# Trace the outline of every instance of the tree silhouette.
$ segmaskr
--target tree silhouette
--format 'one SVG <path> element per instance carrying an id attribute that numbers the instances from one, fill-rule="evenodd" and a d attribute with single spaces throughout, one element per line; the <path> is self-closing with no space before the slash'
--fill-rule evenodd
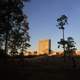
<path id="1" fill-rule="evenodd" d="M 28 42 L 30 41 L 30 37 L 28 32 L 29 28 L 28 23 L 26 18 L 27 18 L 24 14 L 24 19 L 22 23 L 15 25 L 14 26 L 11 31 L 10 33 L 10 37 L 9 41 L 8 46 L 10 50 L 10 53 L 12 53 L 12 55 L 16 55 L 18 52 L 19 49 L 22 53 L 25 49 L 27 49 L 28 46 L 29 48 L 30 44 Z"/>
<path id="2" fill-rule="evenodd" d="M 76 55 L 76 50 L 77 48 L 75 46 L 76 43 L 75 42 L 73 38 L 74 37 L 68 37 L 67 39 L 67 43 L 66 52 L 69 57 L 72 61 L 73 62 L 73 66 L 75 69 L 76 65 L 76 61 L 74 57 L 75 53 Z"/>
<path id="3" fill-rule="evenodd" d="M 64 55 L 64 60 L 65 58 L 65 46 L 66 42 L 64 36 L 64 31 L 65 27 L 64 26 L 69 23 L 67 21 L 68 17 L 65 15 L 63 15 L 57 19 L 58 25 L 57 24 L 58 28 L 62 30 L 62 37 L 60 41 L 59 43 L 58 41 L 58 44 L 63 45 Z"/>
<path id="4" fill-rule="evenodd" d="M 68 37 L 67 40 L 67 45 L 66 50 L 69 56 L 73 56 L 75 53 L 76 49 L 75 44 L 76 44 L 73 38 L 74 37 Z"/>
<path id="5" fill-rule="evenodd" d="M 0 0 L 0 45 L 2 43 L 3 44 L 2 49 L 4 45 L 5 50 L 5 54 L 7 54 L 8 50 L 8 42 L 10 37 L 10 33 L 12 29 L 14 26 L 14 25 L 19 24 L 24 20 L 24 14 L 22 10 L 24 6 L 24 1 L 30 1 L 28 0 Z"/>

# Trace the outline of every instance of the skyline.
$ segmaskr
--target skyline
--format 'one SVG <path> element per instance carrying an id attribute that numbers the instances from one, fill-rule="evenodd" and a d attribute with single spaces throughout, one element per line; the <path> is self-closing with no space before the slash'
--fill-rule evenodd
<path id="1" fill-rule="evenodd" d="M 59 41 L 62 36 L 62 34 L 60 30 L 56 27 L 57 23 L 56 19 L 57 21 L 57 17 L 58 19 L 61 15 L 65 14 L 68 18 L 68 25 L 65 26 L 65 40 L 67 37 L 71 37 L 70 36 L 74 38 L 75 42 L 77 43 L 76 45 L 77 49 L 80 49 L 80 39 L 79 35 L 80 31 L 79 33 L 80 25 L 80 21 L 79 23 L 80 18 L 79 13 L 80 15 L 80 10 L 79 6 L 80 8 L 79 2 L 80 4 L 80 0 L 73 0 L 75 1 L 71 0 L 32 0 L 28 3 L 25 3 L 24 12 L 27 16 L 28 15 L 29 26 L 30 28 L 29 33 L 31 37 L 31 42 L 30 40 L 32 50 L 35 50 L 37 48 L 37 44 L 39 40 L 44 39 L 51 39 L 52 47 L 52 49 L 57 50 L 58 50 L 57 46 L 58 46 L 57 42 Z"/>

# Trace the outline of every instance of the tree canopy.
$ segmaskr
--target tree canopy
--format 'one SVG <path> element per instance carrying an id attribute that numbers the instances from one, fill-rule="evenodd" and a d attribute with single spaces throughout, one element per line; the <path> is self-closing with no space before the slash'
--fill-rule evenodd
<path id="1" fill-rule="evenodd" d="M 28 46 L 27 46 L 28 44 L 29 46 L 28 42 L 30 39 L 29 32 L 28 34 L 29 27 L 28 23 L 29 24 L 27 21 L 27 18 L 25 14 L 24 15 L 22 8 L 23 10 L 24 5 L 24 1 L 30 1 L 28 0 L 0 0 L 0 45 L 3 45 L 1 46 L 0 46 L 1 50 L 3 48 L 5 48 L 5 53 L 6 53 L 9 51 L 7 50 L 11 48 L 9 47 L 14 48 L 10 46 L 14 44 L 15 46 L 14 45 L 15 49 L 14 47 L 15 50 L 19 48 L 23 43 L 23 42 L 27 42 L 27 45 L 25 43 L 26 46 L 24 46 L 26 47 L 30 47 Z M 18 48 L 15 47 L 18 46 Z"/>
<path id="2" fill-rule="evenodd" d="M 67 21 L 68 17 L 66 15 L 62 15 L 58 18 L 57 19 L 58 25 L 56 26 L 59 26 L 59 29 L 64 29 L 64 27 L 63 26 L 68 23 Z"/>

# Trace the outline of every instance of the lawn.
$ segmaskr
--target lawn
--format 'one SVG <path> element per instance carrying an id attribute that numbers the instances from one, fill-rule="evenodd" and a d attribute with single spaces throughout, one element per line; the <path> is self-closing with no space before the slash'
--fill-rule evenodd
<path id="1" fill-rule="evenodd" d="M 65 63 L 63 57 L 56 57 L 40 56 L 42 57 L 32 58 L 27 58 L 23 61 L 25 62 L 18 61 L 14 62 L 2 63 L 0 63 L 0 75 L 1 73 L 0 77 L 4 79 L 1 80 L 4 80 L 6 76 L 6 79 L 8 80 L 78 80 L 76 79 L 80 78 L 79 76 L 80 74 L 80 64 L 77 64 L 76 68 L 71 67 L 73 66 L 73 65 L 71 61 L 66 61 Z"/>

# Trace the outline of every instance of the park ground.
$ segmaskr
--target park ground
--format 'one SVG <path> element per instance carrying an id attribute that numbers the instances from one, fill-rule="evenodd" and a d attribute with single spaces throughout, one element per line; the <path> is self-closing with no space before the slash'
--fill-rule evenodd
<path id="1" fill-rule="evenodd" d="M 42 56 L 38 56 L 40 57 L 28 58 L 24 58 L 26 59 L 19 61 L 21 60 L 11 60 L 6 63 L 4 63 L 0 62 L 0 80 L 80 80 L 80 57 L 75 57 L 76 62 L 76 66 L 74 68 L 73 66 L 73 62 L 69 59 L 67 59 L 64 63 L 64 58 L 62 57 L 56 57 Z"/>

